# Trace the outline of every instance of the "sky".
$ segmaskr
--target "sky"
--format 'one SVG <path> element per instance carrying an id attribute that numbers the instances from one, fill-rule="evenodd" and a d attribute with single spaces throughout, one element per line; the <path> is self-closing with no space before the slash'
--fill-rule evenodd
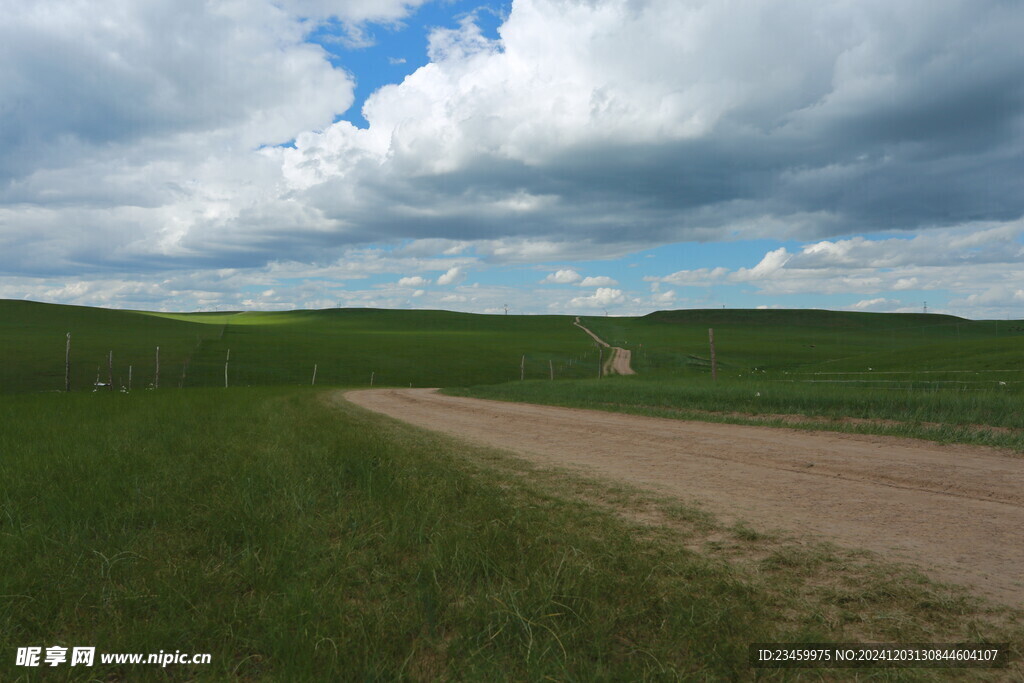
<path id="1" fill-rule="evenodd" d="M 255 310 L 350 307 L 427 308 L 485 313 L 631 315 L 678 308 L 786 308 L 947 313 L 975 319 L 1024 318 L 1024 4 L 1011 0 L 525 0 L 486 3 L 468 0 L 0 0 L 0 298 L 162 311 Z"/>

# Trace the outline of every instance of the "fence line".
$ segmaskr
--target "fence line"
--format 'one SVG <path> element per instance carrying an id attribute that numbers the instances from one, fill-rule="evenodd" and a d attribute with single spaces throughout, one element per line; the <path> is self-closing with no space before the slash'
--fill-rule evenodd
<path id="1" fill-rule="evenodd" d="M 858 371 L 808 372 L 795 372 L 783 371 L 784 374 L 795 375 L 870 375 L 893 374 L 940 374 L 969 373 L 978 374 L 982 373 L 1009 372 L 1024 372 L 1024 368 L 1016 368 L 1018 369 L 952 370 L 918 370 L 896 371 Z"/>

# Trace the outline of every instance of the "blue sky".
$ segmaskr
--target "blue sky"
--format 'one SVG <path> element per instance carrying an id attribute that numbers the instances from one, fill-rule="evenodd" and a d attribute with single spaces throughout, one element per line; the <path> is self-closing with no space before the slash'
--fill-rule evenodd
<path id="1" fill-rule="evenodd" d="M 395 0 L 257 0 L 239 3 L 114 0 L 96 7 L 56 0 L 43 8 L 0 0 L 6 18 L 0 29 L 0 138 L 0 297 L 156 310 L 265 310 L 359 306 L 499 312 L 634 315 L 671 307 L 804 308 L 944 312 L 974 318 L 1024 318 L 1024 55 L 1019 47 L 1024 7 L 998 0 L 860 1 L 785 0 L 738 10 L 729 0 L 514 0 L 510 2 Z"/>
<path id="2" fill-rule="evenodd" d="M 482 3 L 475 0 L 452 0 L 448 2 L 434 2 L 419 6 L 404 19 L 398 22 L 367 26 L 364 30 L 366 42 L 353 45 L 347 37 L 345 25 L 337 20 L 329 20 L 310 33 L 307 40 L 320 46 L 330 55 L 329 59 L 334 66 L 347 70 L 355 76 L 355 102 L 347 111 L 338 113 L 334 120 L 347 120 L 361 129 L 370 125 L 362 115 L 362 105 L 368 96 L 384 85 L 398 83 L 417 69 L 428 64 L 427 47 L 431 30 L 440 27 L 455 27 L 463 18 L 471 18 L 485 36 L 496 40 L 498 27 L 508 14 L 511 2 Z"/>

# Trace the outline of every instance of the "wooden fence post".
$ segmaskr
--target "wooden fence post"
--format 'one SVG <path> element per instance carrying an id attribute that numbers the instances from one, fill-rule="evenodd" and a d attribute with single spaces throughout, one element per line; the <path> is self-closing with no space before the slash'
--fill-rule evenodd
<path id="1" fill-rule="evenodd" d="M 225 365 L 224 368 L 224 376 L 225 388 L 228 388 L 228 367 L 230 359 L 230 349 L 227 350 Z"/>
<path id="2" fill-rule="evenodd" d="M 129 364 L 128 377 L 128 391 L 130 392 L 132 389 L 132 380 L 133 366 Z"/>
<path id="3" fill-rule="evenodd" d="M 160 369 L 160 348 L 158 345 L 156 348 L 155 371 L 154 389 L 159 389 Z"/>
<path id="4" fill-rule="evenodd" d="M 65 369 L 65 391 L 70 392 L 70 360 L 71 338 L 71 334 L 69 331 L 66 336 L 66 346 Z"/>
<path id="5" fill-rule="evenodd" d="M 552 382 L 554 378 L 553 363 L 551 359 L 549 359 L 549 366 L 550 380 L 552 380 Z"/>
<path id="6" fill-rule="evenodd" d="M 108 353 L 108 390 L 113 390 L 113 383 L 112 366 L 113 368 L 112 359 L 112 349 Z"/>
<path id="7" fill-rule="evenodd" d="M 713 328 L 709 328 L 709 336 L 710 356 L 712 377 L 713 381 L 717 381 L 717 370 L 715 346 Z"/>
<path id="8" fill-rule="evenodd" d="M 521 366 L 520 368 L 521 372 L 520 381 L 524 380 L 525 366 L 525 355 L 524 353 L 521 359 Z"/>
<path id="9" fill-rule="evenodd" d="M 598 380 L 602 377 L 603 373 L 603 348 L 598 345 L 599 351 L 599 360 L 597 376 Z"/>
<path id="10" fill-rule="evenodd" d="M 317 373 L 317 365 L 315 362 L 312 377 L 311 386 L 315 386 L 316 377 Z"/>
<path id="11" fill-rule="evenodd" d="M 370 383 L 370 387 L 372 388 L 374 384 L 375 371 L 372 371 L 371 374 Z"/>

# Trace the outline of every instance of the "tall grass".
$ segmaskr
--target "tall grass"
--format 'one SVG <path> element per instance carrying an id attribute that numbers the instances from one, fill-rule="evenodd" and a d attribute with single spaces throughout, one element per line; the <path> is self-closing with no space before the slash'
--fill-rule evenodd
<path id="1" fill-rule="evenodd" d="M 264 389 L 6 397 L 0 406 L 0 680 L 19 680 L 33 672 L 13 667 L 16 647 L 95 646 L 101 652 L 181 651 L 213 654 L 210 666 L 112 665 L 58 672 L 88 680 L 255 679 L 302 681 L 380 678 L 507 680 L 741 679 L 751 677 L 745 650 L 750 641 L 851 639 L 846 628 L 883 637 L 924 638 L 953 631 L 971 639 L 998 633 L 971 602 L 885 576 L 837 584 L 835 571 L 848 564 L 827 551 L 803 549 L 798 558 L 775 541 L 760 539 L 788 562 L 756 561 L 753 571 L 738 569 L 720 557 L 688 549 L 714 526 L 703 515 L 666 507 L 676 525 L 671 535 L 645 529 L 607 510 L 609 496 L 598 492 L 588 504 L 564 478 L 546 484 L 508 459 L 389 422 L 350 406 L 328 408 L 312 391 Z M 826 601 L 836 592 L 882 596 L 832 615 Z M 740 528 L 731 537 L 744 544 L 760 537 Z M 804 586 L 828 585 L 828 593 L 807 594 Z"/>
<path id="2" fill-rule="evenodd" d="M 456 676 L 475 679 L 564 677 L 642 678 L 656 673 L 734 676 L 744 668 L 746 640 L 768 633 L 764 613 L 751 603 L 751 590 L 728 572 L 698 557 L 635 540 L 624 528 L 555 500 L 531 496 L 473 468 L 430 438 L 394 439 L 381 432 L 378 417 L 332 411 L 295 392 L 194 392 L 157 394 L 39 397 L 5 400 L 0 466 L 0 668 L 4 681 L 14 677 L 14 649 L 20 646 L 91 645 L 108 652 L 211 652 L 214 663 L 185 673 L 209 681 L 230 677 L 293 680 Z M 123 666 L 85 671 L 92 677 L 182 676 L 182 672 Z"/>

